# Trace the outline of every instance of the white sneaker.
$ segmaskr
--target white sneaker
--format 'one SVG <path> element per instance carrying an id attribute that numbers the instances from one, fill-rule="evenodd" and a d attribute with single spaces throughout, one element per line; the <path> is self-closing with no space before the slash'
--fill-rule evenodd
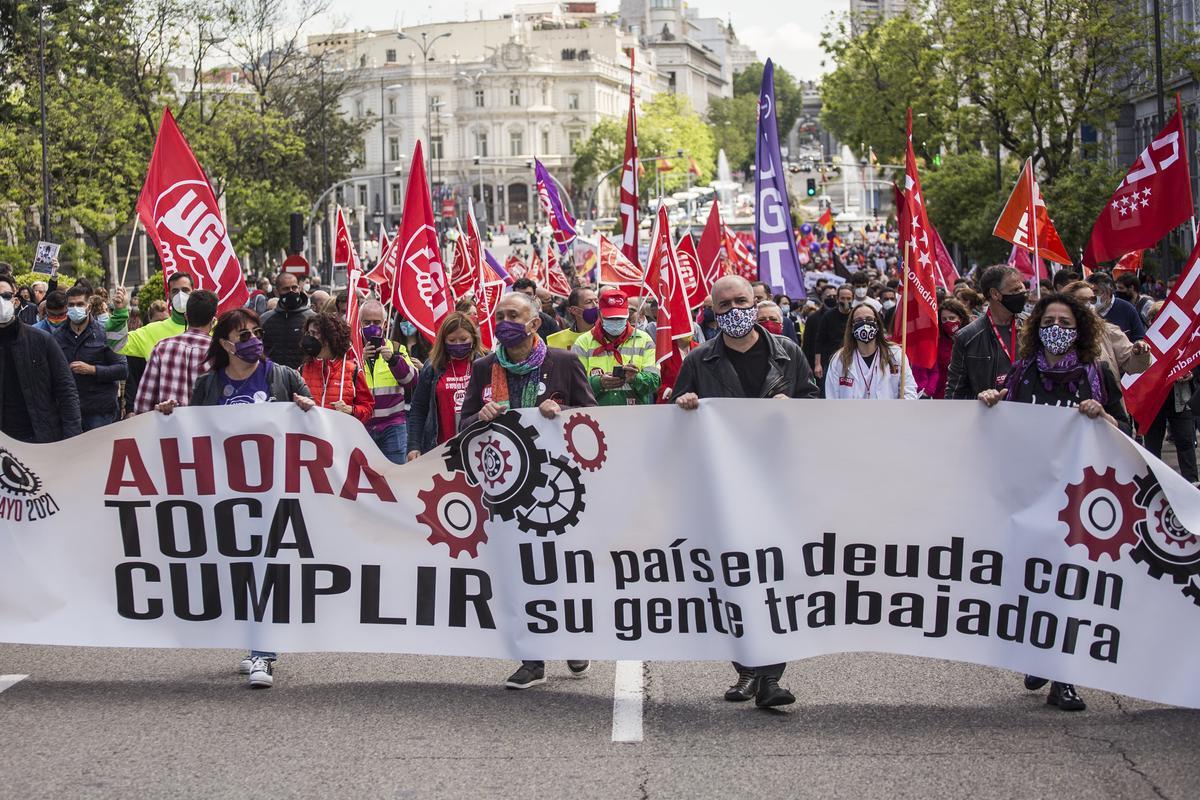
<path id="1" fill-rule="evenodd" d="M 271 688 L 273 685 L 273 662 L 263 658 L 253 658 L 249 673 L 249 684 L 251 688 Z"/>
<path id="2" fill-rule="evenodd" d="M 239 662 L 237 670 L 238 674 L 245 675 L 249 675 L 251 672 L 253 664 L 253 656 L 248 655 Z"/>

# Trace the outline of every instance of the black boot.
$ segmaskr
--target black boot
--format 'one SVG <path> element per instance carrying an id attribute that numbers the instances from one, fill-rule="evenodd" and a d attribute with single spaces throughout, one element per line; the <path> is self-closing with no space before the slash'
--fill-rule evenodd
<path id="1" fill-rule="evenodd" d="M 795 703 L 795 697 L 791 692 L 779 686 L 777 678 L 770 676 L 759 678 L 758 690 L 755 699 L 756 706 L 760 708 L 768 708 Z"/>
<path id="2" fill-rule="evenodd" d="M 1024 687 L 1030 691 L 1035 691 L 1047 685 L 1048 679 L 1043 678 L 1032 675 L 1026 675 L 1024 678 Z"/>
<path id="3" fill-rule="evenodd" d="M 731 702 L 743 702 L 754 698 L 759 684 L 759 679 L 755 677 L 752 671 L 739 671 L 739 676 L 738 681 L 725 692 L 724 699 Z"/>
<path id="4" fill-rule="evenodd" d="M 1047 704 L 1054 705 L 1065 711 L 1080 711 L 1086 709 L 1086 705 L 1075 689 L 1073 684 L 1056 682 L 1051 683 L 1051 688 L 1047 700 Z"/>

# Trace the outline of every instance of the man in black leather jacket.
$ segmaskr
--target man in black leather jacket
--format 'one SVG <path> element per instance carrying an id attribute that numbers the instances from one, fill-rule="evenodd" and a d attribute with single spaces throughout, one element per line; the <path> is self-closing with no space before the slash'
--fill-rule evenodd
<path id="1" fill-rule="evenodd" d="M 983 390 L 1001 389 L 1016 356 L 1020 322 L 1018 316 L 1024 308 L 1027 298 L 1027 292 L 1020 271 L 1004 264 L 986 268 L 980 278 L 980 288 L 988 302 L 987 312 L 959 331 L 955 338 L 949 367 L 945 399 L 975 399 Z"/>

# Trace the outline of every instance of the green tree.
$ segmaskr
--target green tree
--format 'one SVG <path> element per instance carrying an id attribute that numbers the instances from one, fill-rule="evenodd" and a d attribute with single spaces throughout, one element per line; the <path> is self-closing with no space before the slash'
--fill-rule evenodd
<path id="1" fill-rule="evenodd" d="M 948 154 L 936 170 L 921 169 L 921 180 L 931 224 L 935 227 L 948 247 L 958 244 L 970 260 L 986 265 L 1005 261 L 1012 246 L 991 233 L 1017 177 L 1019 166 L 1010 160 L 1003 163 L 1001 191 L 996 191 L 995 160 L 977 152 L 958 153 Z"/>

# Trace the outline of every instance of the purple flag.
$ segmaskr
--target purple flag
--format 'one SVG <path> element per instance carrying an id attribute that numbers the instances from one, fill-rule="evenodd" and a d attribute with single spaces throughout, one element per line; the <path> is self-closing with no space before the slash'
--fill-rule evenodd
<path id="1" fill-rule="evenodd" d="M 511 287 L 514 281 L 507 271 L 498 262 L 489 250 L 484 249 L 484 254 L 486 262 L 503 280 L 507 287 Z"/>
<path id="2" fill-rule="evenodd" d="M 759 279 L 770 286 L 773 293 L 787 294 L 793 300 L 806 298 L 803 273 L 799 260 L 791 219 L 785 171 L 783 166 L 778 136 L 772 61 L 768 59 L 763 69 L 758 116 L 756 151 L 756 221 L 755 226 Z"/>
<path id="3" fill-rule="evenodd" d="M 535 170 L 537 189 L 542 207 L 549 219 L 553 232 L 554 239 L 557 244 L 562 255 L 566 254 L 567 246 L 576 236 L 575 222 L 564 208 L 556 186 L 542 163 L 535 159 Z"/>

